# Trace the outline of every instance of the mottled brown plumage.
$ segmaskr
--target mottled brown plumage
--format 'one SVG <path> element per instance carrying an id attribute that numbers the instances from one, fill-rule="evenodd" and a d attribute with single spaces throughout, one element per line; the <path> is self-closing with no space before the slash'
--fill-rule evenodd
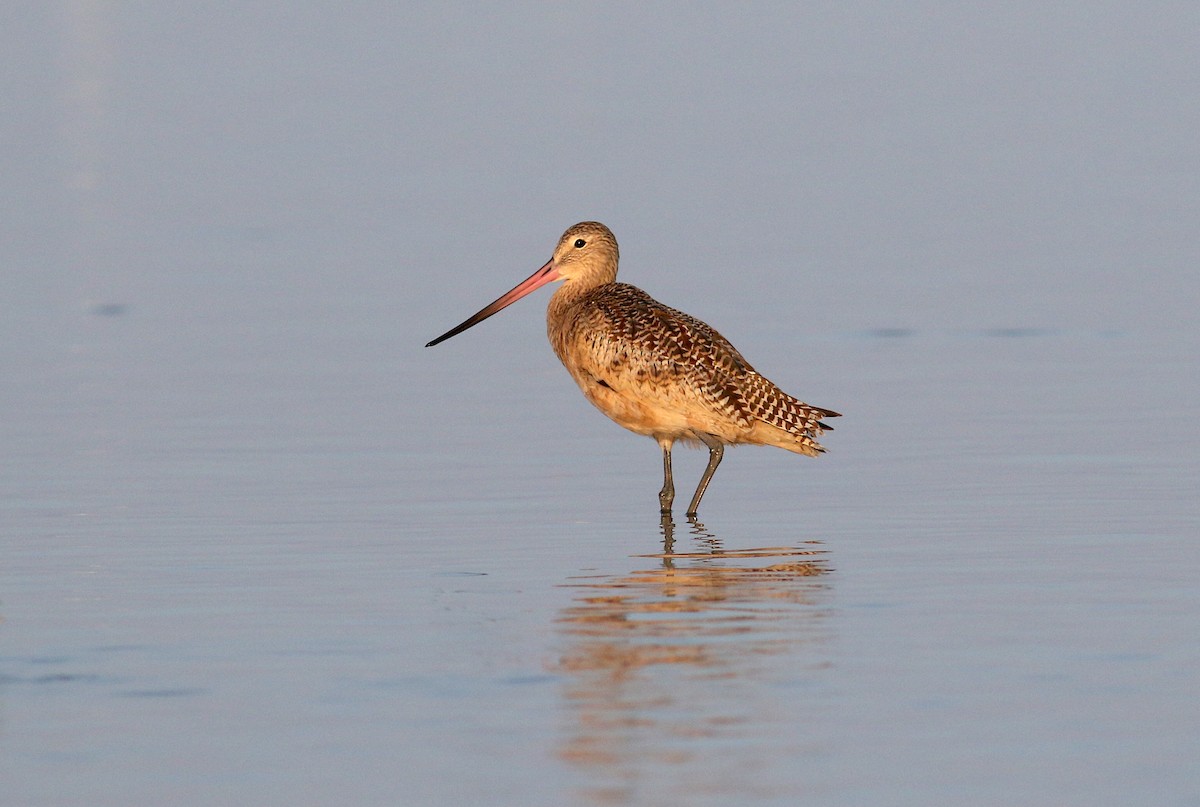
<path id="1" fill-rule="evenodd" d="M 527 280 L 453 330 L 430 343 L 436 344 L 488 317 L 543 284 L 560 279 L 564 281 L 547 308 L 547 331 L 553 349 L 589 400 L 616 423 L 636 433 L 653 437 L 663 449 L 665 483 L 659 497 L 663 512 L 669 512 L 674 494 L 669 451 L 675 441 L 704 443 L 710 450 L 710 460 L 687 512 L 693 515 L 727 445 L 745 443 L 775 446 L 814 457 L 825 450 L 815 439 L 830 427 L 822 421 L 839 413 L 806 404 L 787 394 L 757 372 L 732 344 L 704 322 L 661 304 L 636 287 L 615 281 L 620 250 L 610 230 L 599 222 L 582 222 L 564 232 L 550 261 Z"/>
<path id="2" fill-rule="evenodd" d="M 824 450 L 813 438 L 830 428 L 820 418 L 837 416 L 834 412 L 810 406 L 788 395 L 758 373 L 728 340 L 702 321 L 663 305 L 635 286 L 614 282 L 599 286 L 573 297 L 553 300 L 547 328 L 554 350 L 587 396 L 604 412 L 629 430 L 655 437 L 701 441 L 701 433 L 716 436 L 728 444 L 748 443 L 769 444 L 814 456 Z M 624 414 L 629 410 L 642 413 L 641 417 Z M 612 399 L 622 398 L 624 406 Z"/>

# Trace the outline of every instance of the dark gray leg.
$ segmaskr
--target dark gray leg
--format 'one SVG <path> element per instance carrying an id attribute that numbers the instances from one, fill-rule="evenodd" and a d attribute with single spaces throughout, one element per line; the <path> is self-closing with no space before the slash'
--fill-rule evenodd
<path id="1" fill-rule="evenodd" d="M 703 434 L 700 439 L 708 446 L 710 453 L 709 460 L 686 514 L 690 516 L 695 516 L 701 499 L 715 471 L 723 458 L 724 446 L 720 441 L 713 437 Z"/>
<path id="2" fill-rule="evenodd" d="M 663 451 L 664 471 L 664 485 L 659 494 L 661 514 L 670 514 L 674 498 L 674 489 L 672 472 L 671 451 L 672 443 L 668 441 L 659 441 Z"/>

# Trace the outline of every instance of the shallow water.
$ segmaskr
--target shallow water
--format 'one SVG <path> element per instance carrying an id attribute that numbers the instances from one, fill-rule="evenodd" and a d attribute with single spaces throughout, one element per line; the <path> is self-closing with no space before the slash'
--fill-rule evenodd
<path id="1" fill-rule="evenodd" d="M 847 410 L 819 463 L 766 449 L 732 451 L 706 499 L 702 522 L 661 525 L 655 512 L 657 448 L 607 426 L 567 384 L 549 384 L 540 367 L 497 397 L 496 423 L 521 422 L 528 386 L 558 386 L 550 405 L 568 411 L 549 434 L 500 432 L 472 442 L 399 438 L 390 426 L 393 398 L 359 392 L 374 368 L 338 370 L 315 355 L 297 377 L 267 369 L 240 397 L 240 413 L 171 411 L 189 376 L 164 385 L 158 406 L 148 405 L 149 365 L 60 368 L 59 384 L 107 388 L 112 403 L 72 418 L 44 403 L 7 422 L 6 440 L 59 430 L 58 451 L 26 449 L 7 469 L 7 519 L 2 747 L 14 804 L 204 802 L 323 803 L 348 796 L 367 803 L 700 803 L 813 801 L 843 803 L 1132 801 L 1154 792 L 1182 804 L 1194 793 L 1196 620 L 1195 473 L 1182 399 L 1147 378 L 1177 379 L 1186 359 L 1133 335 L 913 336 L 900 343 L 851 335 L 825 340 L 827 362 L 862 377 L 834 398 L 876 402 Z M 1138 388 L 1145 415 L 1136 445 L 1095 439 L 1123 428 L 1123 387 Z M 359 423 L 381 423 L 375 445 L 328 413 L 356 406 Z M 1046 413 L 1010 430 L 1017 400 Z M 680 477 L 699 475 L 701 454 L 680 452 Z M 944 391 L 937 424 L 925 412 L 930 389 Z M 287 408 L 275 402 L 308 393 L 324 403 Z M 134 313 L 101 327 L 138 331 Z M 886 400 L 857 386 L 895 389 Z M 445 423 L 463 405 L 450 394 Z"/>
<path id="2" fill-rule="evenodd" d="M 302 7 L 284 21 L 265 7 L 237 20 L 77 2 L 0 27 L 12 66 L 4 87 L 23 114 L 7 116 L 4 262 L 14 280 L 0 301 L 0 777 L 2 805 L 215 804 L 1200 804 L 1200 541 L 1200 439 L 1194 173 L 1179 171 L 1196 153 L 1168 93 L 1195 53 L 1158 24 L 1110 12 L 1083 34 L 1050 15 L 995 32 L 977 18 L 898 21 L 817 20 L 809 49 L 756 50 L 747 66 L 699 48 L 690 71 L 580 8 L 602 43 L 558 56 L 558 69 L 622 113 L 598 144 L 595 118 L 568 108 L 555 130 L 516 135 L 512 112 L 562 99 L 558 84 L 521 84 L 493 109 L 478 86 L 526 75 L 527 51 L 567 22 L 544 14 L 478 17 Z M 540 266 L 563 226 L 593 215 L 615 226 L 625 279 L 714 324 L 783 388 L 842 413 L 818 461 L 761 447 L 729 450 L 696 519 L 659 520 L 660 454 L 653 442 L 624 433 L 587 405 L 544 342 L 540 294 L 433 350 L 420 346 Z M 737 111 L 786 91 L 811 103 L 806 183 L 775 171 L 795 154 L 794 127 L 764 126 L 757 150 L 717 146 L 742 131 Z M 667 36 L 739 45 L 775 30 L 745 16 L 684 21 Z M 676 451 L 676 487 L 685 499 L 705 463 L 701 452 Z M 1116 49 L 1134 78 L 1153 73 L 1160 83 L 1125 88 L 1103 71 Z M 627 127 L 642 107 L 672 110 L 653 131 Z M 612 49 L 625 54 L 611 85 L 593 77 Z M 942 44 L 965 30 L 977 39 L 978 59 Z M 877 81 L 920 105 L 896 107 L 878 97 Z M 708 98 L 703 126 L 682 98 Z M 1009 44 L 1027 49 L 1032 67 L 1011 63 Z M 596 193 L 564 190 L 565 175 Z M 599 150 L 580 163 L 579 141 Z"/>

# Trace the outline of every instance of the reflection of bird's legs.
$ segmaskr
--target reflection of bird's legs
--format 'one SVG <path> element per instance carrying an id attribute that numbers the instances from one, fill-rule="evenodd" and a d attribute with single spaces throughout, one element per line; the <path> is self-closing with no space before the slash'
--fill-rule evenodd
<path id="1" fill-rule="evenodd" d="M 674 562 L 672 556 L 674 548 L 674 533 L 675 525 L 670 512 L 665 512 L 661 515 L 660 526 L 663 537 L 663 567 L 669 569 L 674 567 Z"/>
<path id="2" fill-rule="evenodd" d="M 672 441 L 667 439 L 658 439 L 663 451 L 664 471 L 664 484 L 659 494 L 661 513 L 670 515 L 674 498 L 674 491 L 671 456 Z"/>
<path id="3" fill-rule="evenodd" d="M 707 548 L 709 554 L 714 555 L 723 553 L 721 540 L 693 515 L 687 517 L 689 527 L 695 541 L 703 545 Z"/>
<path id="4" fill-rule="evenodd" d="M 710 455 L 708 463 L 687 511 L 687 515 L 696 516 L 700 501 L 716 469 L 723 458 L 724 446 L 718 439 L 710 435 L 700 434 L 700 438 L 709 449 Z"/>

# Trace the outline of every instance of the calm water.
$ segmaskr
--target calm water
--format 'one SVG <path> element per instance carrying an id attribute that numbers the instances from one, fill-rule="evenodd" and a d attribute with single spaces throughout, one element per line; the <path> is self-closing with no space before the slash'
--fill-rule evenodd
<path id="1" fill-rule="evenodd" d="M 529 8 L 489 17 L 303 4 L 286 17 L 250 3 L 238 17 L 79 1 L 16 14 L 1 29 L 6 104 L 0 354 L 0 805 L 256 804 L 769 805 L 1200 805 L 1200 448 L 1196 109 L 1179 102 L 1197 58 L 1185 34 L 1197 14 L 1158 18 L 1109 9 L 1080 31 L 1071 13 L 1020 7 L 997 19 L 932 7 L 883 19 L 870 7 L 728 17 Z M 543 340 L 544 292 L 431 351 L 420 346 L 540 266 L 564 226 L 590 216 L 608 221 L 622 242 L 623 278 L 717 325 L 770 378 L 813 403 L 843 411 L 820 461 L 754 447 L 729 451 L 696 521 L 659 519 L 660 454 L 653 442 L 623 433 L 585 403 Z M 677 486 L 689 495 L 705 457 L 677 451 Z"/>

